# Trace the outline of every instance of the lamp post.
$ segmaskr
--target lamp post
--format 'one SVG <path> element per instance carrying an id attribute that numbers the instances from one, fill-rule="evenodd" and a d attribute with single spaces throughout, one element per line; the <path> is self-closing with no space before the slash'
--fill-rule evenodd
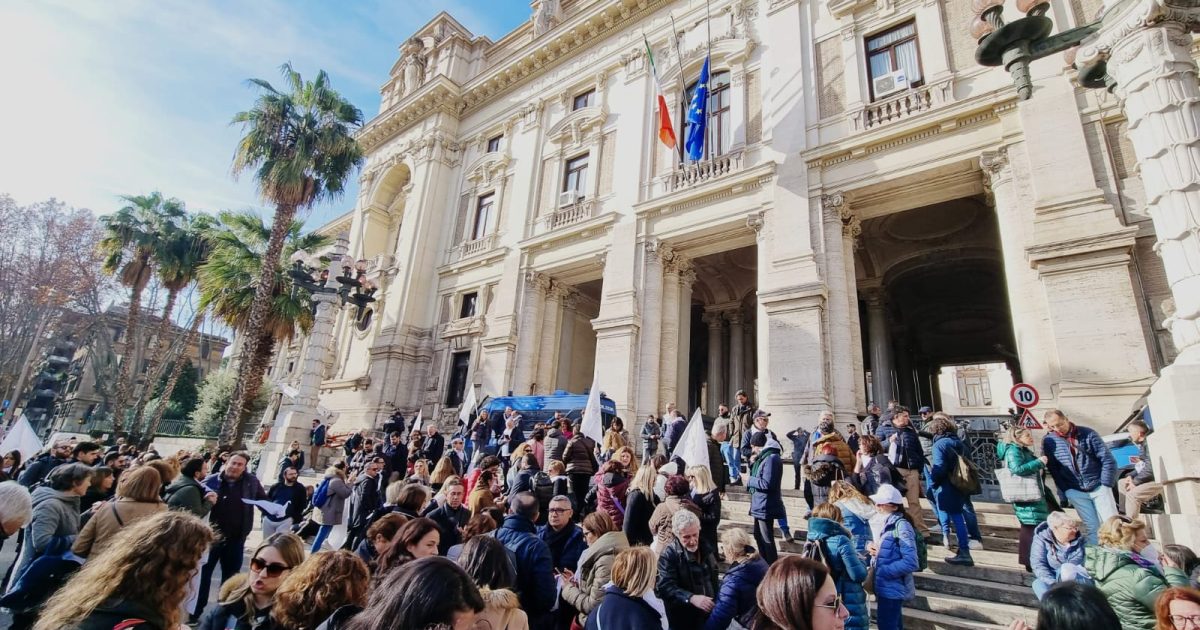
<path id="1" fill-rule="evenodd" d="M 1030 61 L 1065 50 L 1082 86 L 1112 91 L 1122 102 L 1145 191 L 1145 205 L 1156 232 L 1156 251 L 1161 256 L 1175 308 L 1166 321 L 1178 353 L 1175 362 L 1163 369 L 1148 398 L 1155 430 L 1150 439 L 1156 479 L 1163 484 L 1167 515 L 1152 517 L 1156 534 L 1193 547 L 1200 544 L 1200 459 L 1194 456 L 1200 445 L 1200 82 L 1192 52 L 1192 33 L 1200 31 L 1200 0 L 1107 0 L 1098 21 L 1052 36 L 1045 0 L 1018 0 L 1016 5 L 1026 16 L 1009 23 L 1003 21 L 1004 0 L 975 0 L 976 19 L 970 33 L 980 39 L 975 58 L 983 65 L 1004 65 L 1012 75 L 1021 100 L 1034 94 L 1027 67 Z"/>

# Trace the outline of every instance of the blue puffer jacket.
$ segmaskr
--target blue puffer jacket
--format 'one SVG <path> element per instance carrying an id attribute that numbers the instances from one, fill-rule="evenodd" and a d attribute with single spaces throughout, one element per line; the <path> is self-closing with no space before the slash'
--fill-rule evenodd
<path id="1" fill-rule="evenodd" d="M 870 623 L 866 592 L 861 585 L 867 576 L 868 569 L 859 557 L 849 532 L 838 523 L 825 518 L 813 518 L 808 521 L 808 540 L 823 542 L 837 590 L 842 596 L 845 605 L 850 614 L 845 621 L 845 629 L 850 630 L 866 630 Z"/>
<path id="2" fill-rule="evenodd" d="M 1062 436 L 1053 431 L 1046 434 L 1042 444 L 1042 451 L 1049 459 L 1047 468 L 1053 478 L 1062 498 L 1066 490 L 1076 490 L 1090 492 L 1102 486 L 1111 488 L 1115 485 L 1117 470 L 1115 459 L 1097 432 L 1089 428 L 1072 424 L 1068 436 Z M 1071 446 L 1073 440 L 1076 446 L 1073 457 Z"/>
<path id="3" fill-rule="evenodd" d="M 888 599 L 906 600 L 915 596 L 916 591 L 913 573 L 919 570 L 918 557 L 914 528 L 898 513 L 893 513 L 887 520 L 882 534 L 876 559 L 875 590 L 876 596 Z"/>
<path id="4" fill-rule="evenodd" d="M 548 545 L 538 537 L 534 524 L 527 517 L 516 515 L 508 515 L 493 536 L 515 555 L 517 572 L 515 584 L 522 608 L 528 615 L 532 628 L 536 620 L 543 620 L 554 604 L 557 596 L 556 582 L 554 577 L 552 556 Z"/>
<path id="5" fill-rule="evenodd" d="M 1075 539 L 1064 548 L 1058 544 L 1048 522 L 1044 522 L 1036 526 L 1030 552 L 1030 562 L 1034 573 L 1037 578 L 1050 583 L 1057 581 L 1057 574 L 1060 567 L 1066 563 L 1073 563 L 1084 567 L 1086 546 L 1086 537 L 1078 534 Z"/>
<path id="6" fill-rule="evenodd" d="M 870 528 L 869 521 L 850 511 L 842 508 L 843 520 L 843 526 L 852 533 L 855 546 L 857 551 L 861 557 L 866 558 L 866 546 L 872 539 L 872 534 Z"/>
<path id="7" fill-rule="evenodd" d="M 966 450 L 961 440 L 955 434 L 940 434 L 935 437 L 933 448 L 933 459 L 931 467 L 931 477 L 934 496 L 938 509 L 948 514 L 962 514 L 966 497 L 951 482 L 950 477 L 951 473 L 958 465 L 958 457 L 964 456 Z"/>
<path id="8" fill-rule="evenodd" d="M 751 494 L 751 502 L 750 515 L 759 520 L 786 518 L 786 511 L 782 499 L 782 491 L 781 487 L 783 470 L 779 444 L 773 438 L 768 440 L 767 447 L 760 451 L 759 458 L 751 467 L 751 476 L 747 484 Z"/>
<path id="9" fill-rule="evenodd" d="M 705 630 L 726 630 L 734 619 L 739 619 L 749 611 L 756 608 L 756 591 L 769 567 L 765 560 L 758 556 L 730 567 L 722 580 L 713 610 L 704 626 Z"/>

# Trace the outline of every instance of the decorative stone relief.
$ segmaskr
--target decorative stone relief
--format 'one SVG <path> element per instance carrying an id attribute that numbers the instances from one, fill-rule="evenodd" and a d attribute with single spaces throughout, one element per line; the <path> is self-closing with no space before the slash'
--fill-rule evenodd
<path id="1" fill-rule="evenodd" d="M 842 60 L 842 43 L 837 37 L 825 39 L 816 45 L 816 55 L 818 90 L 818 105 L 821 118 L 832 117 L 845 111 L 845 90 L 844 67 Z"/>
<path id="2" fill-rule="evenodd" d="M 401 97 L 411 94 L 416 91 L 425 80 L 425 71 L 427 54 L 422 43 L 416 39 L 406 42 L 401 48 L 402 58 L 401 56 L 400 74 L 403 82 L 397 85 L 403 90 L 399 93 Z"/>
<path id="3" fill-rule="evenodd" d="M 562 18 L 561 6 L 558 0 L 533 0 L 531 6 L 533 10 L 533 14 L 531 19 L 534 33 L 534 37 L 538 37 L 548 32 L 561 22 Z"/>

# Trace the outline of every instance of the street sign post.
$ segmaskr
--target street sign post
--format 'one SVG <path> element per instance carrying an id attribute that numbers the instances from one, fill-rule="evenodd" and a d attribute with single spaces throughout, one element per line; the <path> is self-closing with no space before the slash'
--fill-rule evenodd
<path id="1" fill-rule="evenodd" d="M 1038 392 L 1033 386 L 1025 383 L 1016 383 L 1010 391 L 1010 400 L 1019 408 L 1027 409 L 1035 407 L 1038 403 L 1040 399 Z"/>

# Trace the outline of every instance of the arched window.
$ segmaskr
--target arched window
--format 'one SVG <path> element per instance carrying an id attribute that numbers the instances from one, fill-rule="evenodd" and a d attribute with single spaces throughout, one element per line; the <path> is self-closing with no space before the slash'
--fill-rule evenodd
<path id="1" fill-rule="evenodd" d="M 707 110 L 708 117 L 703 160 L 723 155 L 729 148 L 732 129 L 730 110 L 731 95 L 730 74 L 727 70 L 710 74 Z M 685 159 L 686 152 L 684 146 L 691 126 L 687 121 L 687 110 L 693 98 L 698 82 L 693 82 L 687 89 L 679 115 L 683 123 L 683 132 L 678 142 L 679 156 L 681 161 Z"/>

